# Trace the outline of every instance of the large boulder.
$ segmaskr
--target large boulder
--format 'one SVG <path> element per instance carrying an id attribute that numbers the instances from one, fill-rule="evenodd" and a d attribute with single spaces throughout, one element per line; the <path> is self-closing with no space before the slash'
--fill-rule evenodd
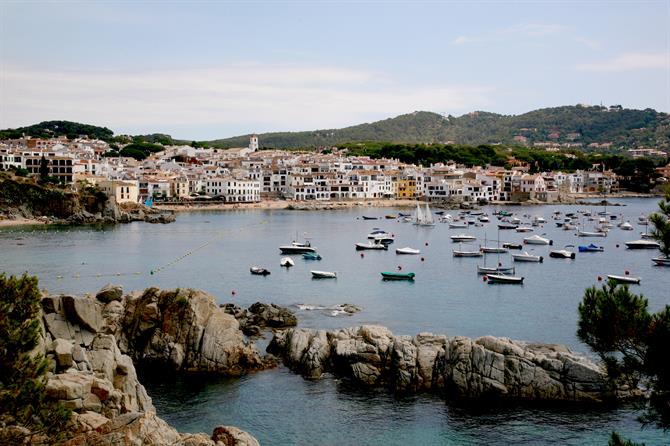
<path id="1" fill-rule="evenodd" d="M 61 297 L 66 316 L 70 321 L 78 324 L 89 331 L 93 333 L 100 331 L 102 323 L 102 307 L 98 301 L 88 297 L 77 297 L 65 295 Z"/>
<path id="2" fill-rule="evenodd" d="M 112 301 L 118 301 L 122 299 L 123 293 L 123 287 L 120 285 L 107 284 L 100 289 L 96 295 L 96 299 L 104 303 L 108 303 Z"/>

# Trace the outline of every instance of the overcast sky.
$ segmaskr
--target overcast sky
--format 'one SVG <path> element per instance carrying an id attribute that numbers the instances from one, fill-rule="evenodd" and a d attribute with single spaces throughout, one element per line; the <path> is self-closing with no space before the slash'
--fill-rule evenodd
<path id="1" fill-rule="evenodd" d="M 670 0 L 644 1 L 290 1 L 199 2 L 111 1 L 33 2 L 0 0 L 0 128 L 24 126 L 46 120 L 61 119 L 106 126 L 116 133 L 168 133 L 178 138 L 205 140 L 255 132 L 343 127 L 419 110 L 460 115 L 477 109 L 515 115 L 542 107 L 586 103 L 670 111 Z"/>

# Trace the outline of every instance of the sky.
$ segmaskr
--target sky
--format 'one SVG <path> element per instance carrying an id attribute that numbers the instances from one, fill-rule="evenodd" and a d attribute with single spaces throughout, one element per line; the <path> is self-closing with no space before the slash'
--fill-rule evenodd
<path id="1" fill-rule="evenodd" d="M 117 134 L 166 133 L 183 140 L 208 140 L 252 133 L 338 128 L 422 110 L 457 116 L 477 110 L 515 115 L 539 108 L 579 104 L 622 105 L 627 108 L 650 108 L 670 113 L 670 0 L 640 1 L 341 1 L 0 1 L 0 128 L 14 128 L 48 120 L 67 120 L 109 127 Z"/>

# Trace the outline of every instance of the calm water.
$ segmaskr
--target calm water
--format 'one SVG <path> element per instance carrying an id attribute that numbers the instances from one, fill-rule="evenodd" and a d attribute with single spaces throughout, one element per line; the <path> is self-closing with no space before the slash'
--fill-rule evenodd
<path id="1" fill-rule="evenodd" d="M 615 227 L 607 238 L 577 239 L 572 231 L 557 229 L 550 215 L 555 210 L 570 212 L 585 206 L 544 206 L 509 208 L 518 214 L 543 215 L 549 222 L 535 231 L 554 240 L 554 248 L 591 242 L 604 245 L 605 253 L 579 254 L 574 261 L 548 258 L 549 246 L 535 246 L 532 252 L 545 256 L 543 264 L 516 264 L 518 274 L 526 277 L 524 286 L 487 285 L 475 271 L 483 259 L 453 258 L 450 236 L 464 232 L 478 236 L 474 249 L 487 237 L 491 246 L 498 237 L 495 220 L 481 228 L 449 229 L 445 223 L 427 229 L 391 220 L 365 221 L 361 215 L 383 216 L 398 210 L 369 208 L 326 212 L 248 211 L 179 215 L 177 222 L 169 225 L 132 224 L 101 228 L 31 229 L 0 230 L 0 272 L 38 274 L 41 286 L 52 292 L 90 293 L 109 282 L 124 284 L 126 291 L 150 286 L 202 288 L 215 295 L 220 303 L 233 301 L 245 307 L 256 301 L 272 302 L 295 308 L 302 327 L 336 328 L 369 323 L 383 324 L 398 334 L 412 335 L 422 331 L 474 337 L 489 334 L 525 340 L 562 343 L 584 353 L 588 349 L 576 339 L 576 309 L 586 287 L 596 284 L 598 276 L 628 272 L 642 278 L 642 284 L 632 288 L 648 297 L 652 311 L 669 303 L 670 268 L 654 267 L 650 259 L 655 252 L 626 250 L 622 242 L 639 238 L 640 225 L 633 231 L 622 231 Z M 183 431 L 209 431 L 217 424 L 233 424 L 249 431 L 265 444 L 549 444 L 603 444 L 613 428 L 649 445 L 670 442 L 661 432 L 652 429 L 640 430 L 633 408 L 583 411 L 509 407 L 480 412 L 451 406 L 429 395 L 398 399 L 380 392 L 363 392 L 331 378 L 311 383 L 281 368 L 234 380 L 189 380 L 146 383 L 160 414 Z M 289 270 L 280 269 L 278 246 L 307 235 L 324 258 L 316 263 L 295 256 L 296 266 Z M 394 233 L 396 241 L 387 252 L 355 252 L 354 243 L 363 242 L 374 226 Z M 607 208 L 636 224 L 638 215 L 656 210 L 656 200 L 618 200 L 627 206 Z M 349 302 L 364 308 L 354 316 L 331 316 L 331 309 L 299 310 L 297 304 L 326 307 Z M 381 282 L 379 272 L 398 270 L 416 272 L 416 282 Z M 311 280 L 310 269 L 338 271 L 337 280 Z M 421 256 L 396 256 L 393 249 L 406 246 L 422 249 Z M 500 231 L 500 240 L 518 242 L 530 234 Z M 248 269 L 253 264 L 271 269 L 270 277 L 250 276 Z M 487 264 L 510 263 L 509 255 L 488 255 Z"/>

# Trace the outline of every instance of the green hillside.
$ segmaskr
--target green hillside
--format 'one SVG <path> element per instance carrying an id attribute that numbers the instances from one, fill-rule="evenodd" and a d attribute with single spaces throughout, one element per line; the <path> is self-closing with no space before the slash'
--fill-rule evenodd
<path id="1" fill-rule="evenodd" d="M 537 142 L 580 143 L 586 146 L 592 143 L 612 143 L 613 150 L 642 146 L 647 147 L 670 148 L 670 115 L 650 109 L 637 110 L 618 107 L 582 106 L 565 106 L 537 110 L 520 115 L 508 116 L 485 112 L 474 112 L 459 117 L 445 116 L 430 112 L 416 112 L 372 123 L 368 123 L 340 129 L 329 129 L 300 132 L 279 132 L 259 134 L 260 147 L 272 148 L 309 147 L 329 146 L 358 141 L 390 141 L 402 143 L 421 143 L 448 142 L 471 145 L 490 144 L 519 144 L 513 138 L 521 136 L 526 138 L 529 145 Z M 239 147 L 248 145 L 249 134 L 236 137 L 206 142 L 211 147 Z"/>
<path id="2" fill-rule="evenodd" d="M 68 121 L 46 121 L 34 125 L 12 129 L 0 130 L 0 139 L 15 139 L 24 136 L 28 136 L 40 138 L 46 138 L 62 136 L 66 136 L 71 139 L 78 137 L 82 135 L 86 135 L 90 138 L 99 139 L 107 141 L 111 140 L 114 134 L 113 131 L 107 128 Z"/>

